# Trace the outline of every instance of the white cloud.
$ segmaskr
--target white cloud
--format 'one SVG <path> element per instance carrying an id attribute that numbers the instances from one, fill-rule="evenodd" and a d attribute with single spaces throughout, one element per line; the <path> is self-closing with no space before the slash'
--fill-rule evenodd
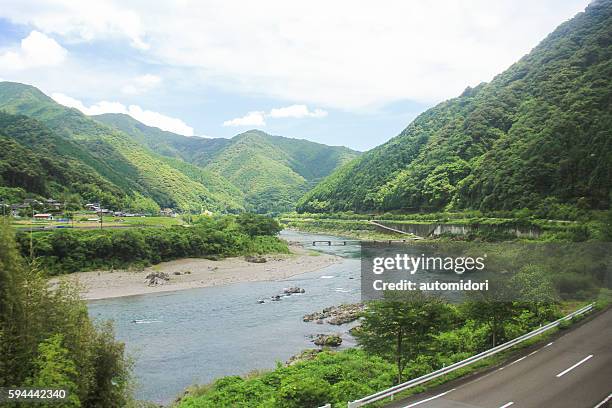
<path id="1" fill-rule="evenodd" d="M 50 96 L 57 102 L 65 106 L 75 108 L 87 115 L 97 115 L 107 113 L 122 113 L 130 116 L 146 125 L 155 127 L 175 133 L 187 136 L 194 136 L 194 129 L 181 120 L 177 118 L 170 117 L 157 112 L 146 110 L 137 105 L 130 105 L 126 107 L 124 104 L 117 102 L 101 101 L 88 107 L 84 105 L 81 101 L 66 95 L 59 93 L 54 93 Z"/>
<path id="2" fill-rule="evenodd" d="M 194 129 L 179 119 L 170 117 L 153 111 L 145 110 L 136 105 L 130 105 L 128 109 L 128 114 L 138 120 L 147 125 L 152 126 L 175 133 L 187 136 L 194 136 Z"/>
<path id="3" fill-rule="evenodd" d="M 234 127 L 239 126 L 265 126 L 266 124 L 264 118 L 264 112 L 258 111 L 253 111 L 246 114 L 245 116 L 224 121 L 222 126 L 230 126 Z"/>
<path id="4" fill-rule="evenodd" d="M 317 108 L 311 111 L 306 105 L 300 104 L 296 104 L 285 107 L 271 109 L 269 112 L 259 111 L 253 111 L 248 113 L 244 116 L 225 121 L 223 122 L 223 126 L 266 126 L 265 118 L 305 118 L 309 117 L 316 118 L 321 118 L 328 115 L 327 111 Z"/>
<path id="5" fill-rule="evenodd" d="M 53 39 L 40 32 L 34 30 L 26 37 L 22 39 L 18 49 L 6 51 L 0 54 L 0 68 L 10 70 L 18 70 L 36 67 L 51 66 L 55 66 L 61 64 L 66 58 L 68 52 L 59 44 Z"/>
<path id="6" fill-rule="evenodd" d="M 311 112 L 306 105 L 299 105 L 295 104 L 297 105 L 293 105 L 281 108 L 275 108 L 270 111 L 267 116 L 274 118 L 301 118 L 308 117 L 321 118 L 327 116 L 327 112 L 323 110 L 318 108 Z"/>
<path id="7" fill-rule="evenodd" d="M 130 95 L 135 95 L 143 93 L 148 91 L 158 86 L 162 81 L 161 77 L 155 75 L 149 74 L 144 74 L 146 75 L 139 76 L 135 78 L 129 83 L 123 86 L 121 90 L 124 93 Z"/>
<path id="8" fill-rule="evenodd" d="M 50 0 L 41 2 L 34 0 L 23 0 L 18 2 L 13 2 L 10 7 L 4 6 L 0 13 L 4 17 L 16 23 L 31 25 L 46 33 L 53 33 L 64 37 L 70 42 L 88 42 L 106 39 L 128 39 L 130 46 L 139 50 L 148 50 L 151 46 L 145 39 L 145 29 L 139 14 L 147 9 L 133 10 L 127 7 L 125 2 L 116 1 L 116 5 L 111 1 L 90 2 L 85 6 L 80 2 L 65 0 L 56 1 Z"/>
<path id="9" fill-rule="evenodd" d="M 42 0 L 21 0 L 0 8 L 0 16 L 18 24 L 27 24 L 43 32 L 61 36 L 70 41 L 121 40 L 140 50 L 147 49 L 147 62 L 183 71 L 187 82 L 218 86 L 232 92 L 305 102 L 313 105 L 350 110 L 359 110 L 408 99 L 430 104 L 457 95 L 467 86 L 490 80 L 531 49 L 559 24 L 583 9 L 590 0 L 543 0 L 536 2 L 529 0 L 441 0 L 436 2 L 387 0 L 382 8 L 377 2 L 334 1 L 320 0 L 303 1 L 263 0 L 259 2 L 223 2 L 208 0 L 181 0 L 180 7 L 171 2 L 143 2 L 135 0 L 110 0 L 83 5 L 79 2 Z M 126 63 L 122 52 L 118 67 Z"/>

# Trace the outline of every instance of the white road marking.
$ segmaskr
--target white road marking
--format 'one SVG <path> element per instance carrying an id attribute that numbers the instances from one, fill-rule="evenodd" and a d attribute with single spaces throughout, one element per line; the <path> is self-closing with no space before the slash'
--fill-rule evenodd
<path id="1" fill-rule="evenodd" d="M 402 408 L 409 408 L 414 407 L 426 402 L 436 399 L 445 395 L 455 390 L 455 388 L 452 389 L 447 391 L 443 393 L 437 395 L 420 401 L 406 406 Z"/>
<path id="2" fill-rule="evenodd" d="M 536 350 L 528 354 L 527 356 L 529 356 L 533 355 L 539 351 L 539 350 L 540 349 Z"/>
<path id="3" fill-rule="evenodd" d="M 594 408 L 600 408 L 611 399 L 612 399 L 612 394 L 609 394 L 604 400 L 597 404 Z"/>
<path id="4" fill-rule="evenodd" d="M 506 408 L 514 404 L 514 402 L 509 402 L 505 404 L 504 405 L 499 407 L 500 408 Z"/>
<path id="5" fill-rule="evenodd" d="M 500 368 L 499 370 L 503 370 L 504 368 L 509 367 L 521 361 L 527 357 L 528 356 L 524 356 L 512 362 L 505 366 Z"/>
<path id="6" fill-rule="evenodd" d="M 553 344 L 555 342 L 551 342 L 547 344 L 542 348 L 545 348 Z"/>
<path id="7" fill-rule="evenodd" d="M 557 379 L 558 378 L 564 375 L 575 368 L 587 361 L 593 357 L 593 355 L 589 355 L 577 363 L 565 370 L 556 375 Z"/>

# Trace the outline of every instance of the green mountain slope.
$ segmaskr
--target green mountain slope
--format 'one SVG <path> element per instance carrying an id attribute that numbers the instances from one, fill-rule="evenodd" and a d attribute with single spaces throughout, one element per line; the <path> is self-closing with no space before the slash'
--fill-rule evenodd
<path id="1" fill-rule="evenodd" d="M 298 204 L 299 211 L 374 211 L 397 210 L 407 211 L 469 208 L 487 210 L 492 209 L 545 208 L 564 203 L 584 208 L 603 209 L 610 207 L 612 180 L 612 0 L 599 0 L 591 4 L 586 10 L 560 26 L 527 55 L 489 83 L 468 89 L 459 97 L 442 103 L 420 115 L 401 134 L 336 171 L 303 197 Z"/>
<path id="2" fill-rule="evenodd" d="M 148 126 L 125 114 L 111 113 L 92 116 L 98 121 L 113 127 L 131 136 L 133 140 L 164 156 L 178 158 L 197 165 L 208 162 L 221 149 L 231 143 L 230 139 L 218 138 L 187 137 L 180 135 L 154 127 Z"/>
<path id="3" fill-rule="evenodd" d="M 118 204 L 125 199 L 125 191 L 102 177 L 96 169 L 86 163 L 95 161 L 88 153 L 75 144 L 56 135 L 39 122 L 25 116 L 17 116 L 0 112 L 0 175 L 0 185 L 12 188 L 21 188 L 28 192 L 45 197 L 59 197 L 66 193 L 77 193 L 87 200 L 96 201 L 103 197 L 107 202 Z"/>
<path id="4" fill-rule="evenodd" d="M 224 176 L 241 189 L 245 194 L 247 205 L 257 211 L 264 212 L 278 212 L 292 210 L 297 199 L 307 191 L 322 177 L 356 156 L 356 152 L 347 148 L 326 146 L 308 141 L 269 135 L 260 131 L 252 130 L 231 138 L 232 143 L 221 150 L 206 164 L 206 168 Z"/>
<path id="5" fill-rule="evenodd" d="M 128 135 L 88 117 L 75 110 L 58 104 L 34 87 L 17 83 L 3 82 L 0 85 L 0 110 L 10 113 L 26 115 L 41 122 L 59 137 L 72 142 L 73 146 L 78 145 L 80 150 L 73 152 L 66 152 L 66 157 L 80 161 L 95 169 L 100 176 L 127 194 L 139 193 L 154 200 L 162 207 L 172 207 L 184 211 L 198 211 L 203 208 L 215 211 L 231 211 L 240 209 L 241 205 L 233 200 L 228 202 L 224 199 L 223 194 L 217 195 L 194 176 L 185 174 L 175 165 L 169 163 L 147 148 L 137 143 Z"/>
<path id="6" fill-rule="evenodd" d="M 131 136 L 134 141 L 172 159 L 172 163 L 185 167 L 184 161 L 192 164 L 191 171 L 201 167 L 200 174 L 217 175 L 229 181 L 229 185 L 237 187 L 241 193 L 239 197 L 235 191 L 226 190 L 231 197 L 244 198 L 244 203 L 249 210 L 260 212 L 276 212 L 292 210 L 296 201 L 300 197 L 322 178 L 328 175 L 335 169 L 358 155 L 358 153 L 347 148 L 328 146 L 308 141 L 269 135 L 260 131 L 252 130 L 236 136 L 231 139 L 212 139 L 181 136 L 145 125 L 126 115 L 116 114 L 94 116 L 99 121 L 116 128 Z"/>

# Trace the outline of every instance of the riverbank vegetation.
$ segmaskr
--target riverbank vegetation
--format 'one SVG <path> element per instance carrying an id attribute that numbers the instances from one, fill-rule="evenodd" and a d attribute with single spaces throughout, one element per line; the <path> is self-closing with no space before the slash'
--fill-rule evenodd
<path id="1" fill-rule="evenodd" d="M 186 257 L 204 257 L 217 258 L 253 254 L 276 253 L 289 253 L 287 244 L 275 236 L 280 229 L 278 222 L 263 216 L 246 214 L 238 217 L 233 216 L 211 217 L 202 216 L 190 218 L 191 226 L 181 226 L 119 229 L 64 230 L 21 232 L 17 235 L 18 247 L 23 257 L 36 259 L 39 264 L 52 275 L 80 271 L 100 269 L 111 269 L 143 266 Z"/>
<path id="2" fill-rule="evenodd" d="M 498 241 L 517 240 L 576 242 L 591 241 L 606 241 L 612 238 L 612 211 L 594 211 L 586 212 L 572 220 L 555 220 L 540 218 L 537 214 L 527 211 L 492 211 L 488 212 L 474 211 L 428 213 L 398 213 L 364 214 L 349 212 L 325 213 L 286 213 L 279 216 L 280 222 L 286 227 L 309 232 L 328 233 L 364 239 L 404 239 L 406 235 L 382 230 L 372 223 L 372 220 L 399 230 L 410 230 L 410 226 L 420 229 L 430 225 L 431 229 L 441 225 L 464 227 L 466 232 L 462 234 L 445 233 L 440 236 L 428 236 L 427 238 L 462 240 Z M 510 234 L 512 230 L 529 232 L 529 234 Z"/>
<path id="3" fill-rule="evenodd" d="M 403 381 L 420 376 L 463 359 L 532 330 L 544 322 L 559 318 L 564 311 L 564 305 L 552 301 L 537 305 L 526 302 L 503 302 L 489 303 L 484 300 L 474 299 L 459 305 L 446 304 L 435 298 L 415 293 L 370 302 L 362 317 L 362 324 L 353 331 L 360 347 L 337 352 L 327 350 L 305 353 L 301 359 L 286 365 L 279 363 L 273 371 L 252 373 L 243 377 L 235 376 L 221 378 L 210 384 L 189 389 L 186 395 L 175 404 L 177 408 L 235 407 L 300 408 L 315 408 L 330 402 L 334 407 L 343 407 L 348 402 L 384 389 Z M 484 366 L 501 362 L 506 354 L 488 359 L 451 375 L 446 380 Z M 418 386 L 413 392 L 424 389 Z M 419 341 L 413 341 L 413 336 L 417 336 Z"/>
<path id="4" fill-rule="evenodd" d="M 36 262 L 27 263 L 19 254 L 12 231 L 6 222 L 1 222 L 0 230 L 0 387 L 14 387 L 55 388 L 67 390 L 69 396 L 57 406 L 66 407 L 131 407 L 134 403 L 131 398 L 131 360 L 125 356 L 123 343 L 117 342 L 114 338 L 112 325 L 92 322 L 89 318 L 86 305 L 79 297 L 78 290 L 64 283 L 54 290 L 49 290 L 45 273 Z M 6 403 L 6 407 L 16 406 Z"/>
<path id="5" fill-rule="evenodd" d="M 191 388 L 177 404 L 178 408 L 231 407 L 249 407 L 253 406 L 273 408 L 299 407 L 314 408 L 330 403 L 335 407 L 346 407 L 346 403 L 457 362 L 535 329 L 568 313 L 595 299 L 599 308 L 609 307 L 611 290 L 606 289 L 605 265 L 609 262 L 609 243 L 582 244 L 514 243 L 507 244 L 484 243 L 467 247 L 461 242 L 454 250 L 468 251 L 475 248 L 488 254 L 488 263 L 496 271 L 505 270 L 487 292 L 470 294 L 459 304 L 450 304 L 437 297 L 418 292 L 385 293 L 385 299 L 368 302 L 358 326 L 350 331 L 359 344 L 357 348 L 336 352 L 325 348 L 321 351 L 306 352 L 286 364 L 279 363 L 274 371 L 239 376 L 225 377 L 205 386 Z M 462 369 L 434 382 L 438 384 L 476 370 L 503 362 L 514 349 Z M 518 347 L 526 347 L 556 331 L 545 334 Z M 566 329 L 578 319 L 563 324 L 559 329 Z M 409 392 L 424 391 L 423 385 Z"/>

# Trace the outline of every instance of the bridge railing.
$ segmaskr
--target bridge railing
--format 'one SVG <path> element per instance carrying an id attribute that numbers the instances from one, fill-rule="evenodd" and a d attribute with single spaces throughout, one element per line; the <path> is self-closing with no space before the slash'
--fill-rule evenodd
<path id="1" fill-rule="evenodd" d="M 491 356 L 541 334 L 557 326 L 562 322 L 591 311 L 595 303 L 591 303 L 557 320 L 507 342 L 475 355 L 466 359 L 417 378 L 405 382 L 352 402 L 348 402 L 348 408 L 357 408 L 395 395 L 413 387 L 450 373 L 456 370 Z"/>

